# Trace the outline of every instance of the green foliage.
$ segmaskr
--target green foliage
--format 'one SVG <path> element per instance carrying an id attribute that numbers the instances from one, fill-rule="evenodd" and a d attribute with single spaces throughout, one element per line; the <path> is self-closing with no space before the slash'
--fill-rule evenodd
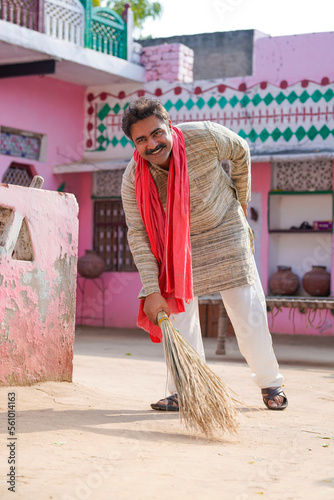
<path id="1" fill-rule="evenodd" d="M 124 9 L 124 4 L 129 3 L 133 12 L 134 16 L 134 26 L 140 30 L 143 28 L 144 21 L 149 18 L 155 19 L 161 16 L 162 12 L 162 7 L 160 3 L 156 1 L 152 2 L 148 0 L 109 0 L 104 4 L 117 12 L 120 16 Z"/>
<path id="2" fill-rule="evenodd" d="M 92 0 L 92 6 L 95 7 L 100 7 L 101 5 L 101 4 L 100 0 Z"/>

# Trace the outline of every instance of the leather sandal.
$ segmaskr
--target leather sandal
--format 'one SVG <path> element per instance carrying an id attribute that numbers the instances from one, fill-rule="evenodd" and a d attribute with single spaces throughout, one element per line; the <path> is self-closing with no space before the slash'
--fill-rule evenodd
<path id="1" fill-rule="evenodd" d="M 171 395 L 158 401 L 157 403 L 153 404 L 150 405 L 152 409 L 157 410 L 166 411 L 170 411 L 179 412 L 178 397 L 177 393 L 175 393 Z M 168 402 L 167 404 L 163 401 L 167 400 Z M 172 403 L 176 403 L 176 406 Z"/>
<path id="2" fill-rule="evenodd" d="M 288 404 L 288 400 L 281 386 L 276 388 L 267 388 L 261 389 L 261 391 L 264 403 L 269 410 L 283 410 L 287 408 Z M 282 405 L 276 407 L 272 407 L 268 405 L 269 400 L 274 400 L 275 395 L 276 396 L 282 396 L 284 399 Z"/>

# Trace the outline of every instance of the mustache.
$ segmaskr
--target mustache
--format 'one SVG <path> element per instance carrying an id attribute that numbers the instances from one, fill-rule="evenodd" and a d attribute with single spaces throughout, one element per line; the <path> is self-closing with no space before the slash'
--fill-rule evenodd
<path id="1" fill-rule="evenodd" d="M 146 151 L 146 155 L 149 155 L 156 152 L 160 149 L 164 148 L 167 146 L 164 144 L 162 144 L 156 147 L 156 148 L 152 150 L 148 150 Z"/>

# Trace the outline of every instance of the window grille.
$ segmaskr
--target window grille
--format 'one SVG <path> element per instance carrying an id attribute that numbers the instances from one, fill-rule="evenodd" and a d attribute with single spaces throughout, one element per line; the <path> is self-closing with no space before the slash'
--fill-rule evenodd
<path id="1" fill-rule="evenodd" d="M 285 191 L 312 191 L 333 190 L 332 172 L 332 159 L 318 159 L 316 160 L 304 160 L 274 161 L 272 165 L 272 189 L 279 189 Z"/>
<path id="2" fill-rule="evenodd" d="M 5 172 L 2 178 L 2 183 L 22 186 L 29 187 L 33 178 L 30 165 L 28 165 L 12 162 L 11 164 Z"/>
<path id="3" fill-rule="evenodd" d="M 121 199 L 111 199 L 107 200 L 94 200 L 94 249 L 105 262 L 107 271 L 137 271 L 128 245 L 127 236 L 127 229 Z"/>

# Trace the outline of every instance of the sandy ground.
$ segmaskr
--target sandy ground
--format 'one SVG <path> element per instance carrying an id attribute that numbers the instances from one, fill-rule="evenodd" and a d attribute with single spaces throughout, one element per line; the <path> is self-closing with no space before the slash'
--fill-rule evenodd
<path id="1" fill-rule="evenodd" d="M 219 442 L 194 436 L 184 429 L 177 414 L 152 411 L 148 405 L 165 395 L 165 368 L 161 345 L 152 344 L 145 334 L 134 331 L 80 328 L 76 336 L 73 383 L 42 383 L 29 387 L 0 388 L 0 500 L 107 500 L 204 499 L 249 500 L 261 498 L 285 500 L 334 499 L 334 375 L 332 367 L 334 338 L 320 346 L 314 342 L 304 346 L 301 339 L 279 341 L 275 348 L 285 379 L 285 388 L 289 398 L 289 408 L 282 412 L 272 412 L 264 409 L 258 388 L 251 382 L 249 368 L 240 358 L 233 340 L 229 341 L 227 357 L 215 356 L 215 339 L 205 339 L 205 347 L 209 364 L 246 404 L 239 409 L 240 432 L 238 436 L 225 435 Z M 7 425 L 7 401 L 9 392 L 14 392 L 16 400 L 16 492 L 8 491 L 7 474 L 9 470 L 8 458 L 10 453 Z"/>

